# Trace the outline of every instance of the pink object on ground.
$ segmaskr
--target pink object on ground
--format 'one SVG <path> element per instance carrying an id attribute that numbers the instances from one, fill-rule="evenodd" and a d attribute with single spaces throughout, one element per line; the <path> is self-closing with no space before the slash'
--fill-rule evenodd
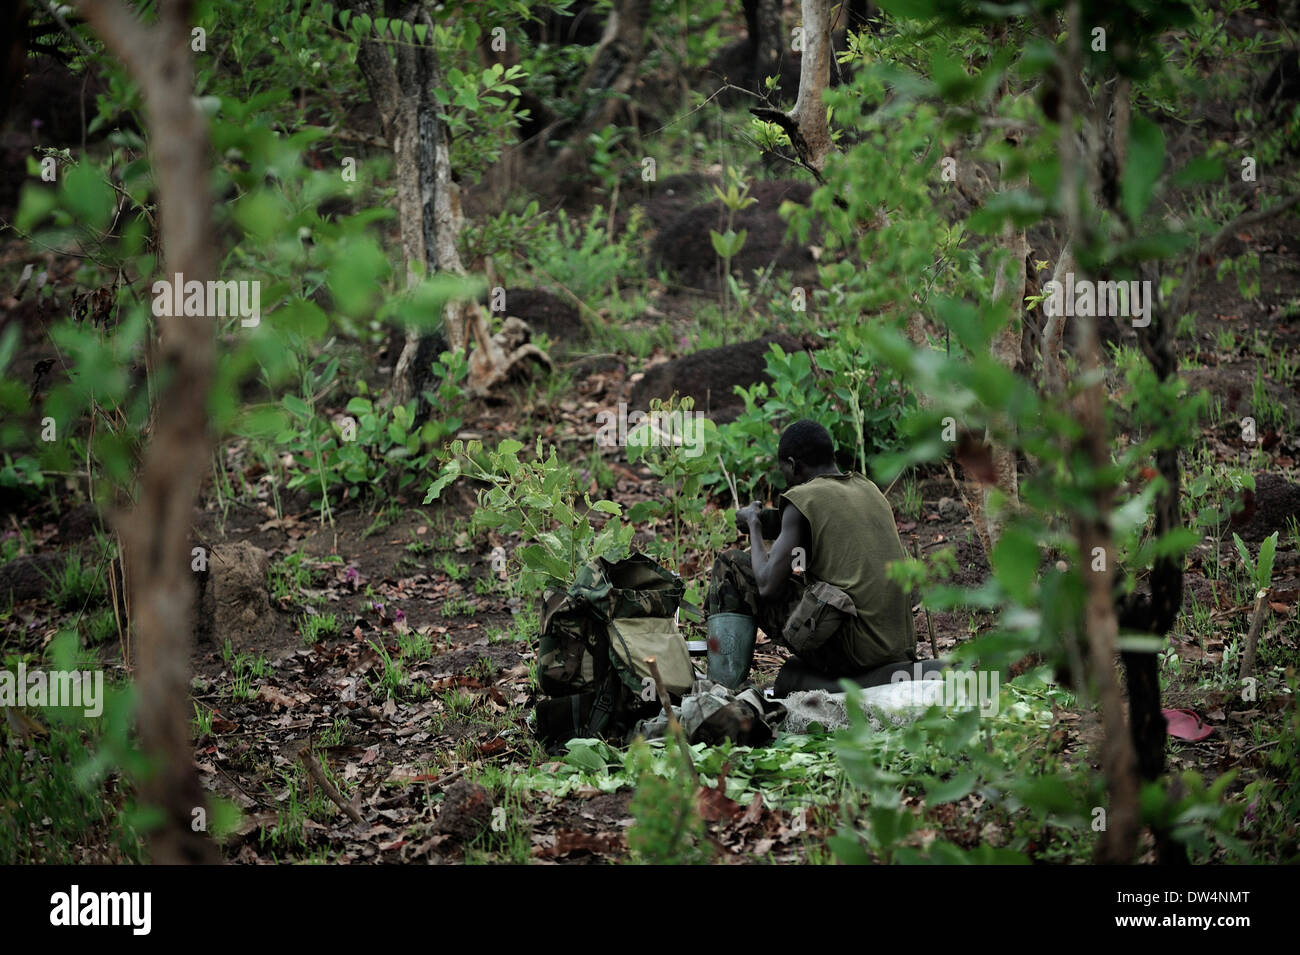
<path id="1" fill-rule="evenodd" d="M 1161 711 L 1166 721 L 1168 734 L 1179 739 L 1194 742 L 1203 740 L 1214 732 L 1214 728 L 1206 724 L 1194 712 L 1184 709 L 1165 709 Z"/>

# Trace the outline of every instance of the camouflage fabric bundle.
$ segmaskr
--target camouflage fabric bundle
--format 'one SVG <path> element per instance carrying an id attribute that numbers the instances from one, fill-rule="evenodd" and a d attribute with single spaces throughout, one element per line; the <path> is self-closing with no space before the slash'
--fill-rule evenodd
<path id="1" fill-rule="evenodd" d="M 695 678 L 686 645 L 675 619 L 684 591 L 684 582 L 643 554 L 636 554 L 615 563 L 599 557 L 583 565 L 566 591 L 548 590 L 542 597 L 541 626 L 538 655 L 538 675 L 541 691 L 551 698 L 537 705 L 537 735 L 548 743 L 557 744 L 574 737 L 620 737 L 646 711 L 660 709 L 645 657 L 654 657 L 668 693 L 678 695 L 688 690 Z"/>
<path id="2" fill-rule="evenodd" d="M 673 710 L 689 742 L 716 745 L 728 740 L 740 746 L 764 746 L 774 738 L 777 728 L 786 717 L 786 708 L 781 701 L 767 700 L 759 690 L 750 688 L 737 692 L 721 684 L 703 678 L 696 680 L 688 694 L 683 696 L 680 707 L 673 705 Z M 627 743 L 639 736 L 649 740 L 666 737 L 668 724 L 667 715 L 661 710 L 655 717 L 639 721 L 627 735 Z"/>

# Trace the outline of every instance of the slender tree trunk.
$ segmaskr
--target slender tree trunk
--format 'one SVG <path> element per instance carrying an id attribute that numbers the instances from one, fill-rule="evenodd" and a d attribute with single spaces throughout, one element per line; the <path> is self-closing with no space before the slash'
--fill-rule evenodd
<path id="1" fill-rule="evenodd" d="M 1086 592 L 1084 627 L 1088 643 L 1088 667 L 1097 692 L 1103 726 L 1101 761 L 1109 798 L 1106 826 L 1096 852 L 1097 861 L 1123 865 L 1133 861 L 1139 832 L 1138 791 L 1133 745 L 1124 718 L 1122 697 L 1115 666 L 1118 628 L 1113 595 L 1114 549 L 1109 526 L 1113 489 L 1099 477 L 1110 465 L 1104 387 L 1095 322 L 1090 316 L 1076 316 L 1077 346 L 1082 378 L 1086 384 L 1076 400 L 1076 412 L 1083 434 L 1077 445 L 1093 470 L 1090 514 L 1076 516 L 1074 523 Z M 1072 83 L 1062 89 L 1060 123 L 1061 189 L 1068 234 L 1079 242 L 1086 232 L 1079 200 L 1079 184 L 1096 162 L 1096 155 L 1080 156 L 1074 130 L 1074 117 L 1082 104 L 1077 102 Z M 1081 39 L 1082 21 L 1079 0 L 1071 0 L 1066 10 L 1066 76 L 1079 76 L 1082 71 Z"/>
<path id="2" fill-rule="evenodd" d="M 1157 654 L 1133 651 L 1122 654 L 1127 680 L 1131 737 L 1141 778 L 1152 782 L 1164 774 L 1167 730 L 1162 711 Z M 1150 577 L 1151 597 L 1148 606 L 1123 613 L 1125 626 L 1164 637 L 1171 631 L 1181 610 L 1183 595 L 1184 557 L 1163 555 L 1155 559 Z M 1155 459 L 1157 470 L 1165 480 L 1154 501 L 1153 535 L 1158 539 L 1182 526 L 1180 505 L 1181 473 L 1178 448 L 1158 449 Z M 1170 335 L 1177 318 L 1169 309 L 1158 309 L 1149 326 L 1138 329 L 1139 341 L 1158 379 L 1163 382 L 1177 373 L 1177 366 Z M 1159 861 L 1163 864 L 1187 864 L 1186 848 L 1165 830 L 1153 829 Z"/>
<path id="3" fill-rule="evenodd" d="M 744 5 L 748 35 L 754 59 L 754 67 L 750 82 L 752 90 L 761 94 L 764 89 L 765 77 L 778 75 L 784 55 L 786 38 L 782 30 L 779 0 L 745 0 Z"/>
<path id="4" fill-rule="evenodd" d="M 1060 309 L 1054 314 L 1046 317 L 1043 328 L 1041 350 L 1041 375 L 1040 386 L 1043 391 L 1053 395 L 1058 394 L 1064 389 L 1066 373 L 1063 357 L 1064 325 L 1065 319 L 1064 310 Z M 1052 281 L 1057 283 L 1057 287 L 1064 287 L 1066 275 L 1074 270 L 1073 237 L 1069 237 L 1064 244 L 1052 276 Z"/>
<path id="5" fill-rule="evenodd" d="M 1101 756 L 1110 802 L 1107 825 L 1096 854 L 1099 861 L 1114 864 L 1126 864 L 1132 862 L 1139 832 L 1138 794 L 1133 743 L 1125 724 L 1121 689 L 1115 669 L 1118 629 L 1113 592 L 1114 549 L 1109 527 L 1113 491 L 1096 477 L 1110 465 L 1108 434 L 1104 413 L 1105 399 L 1095 324 L 1088 315 L 1079 319 L 1081 371 L 1090 381 L 1079 398 L 1078 415 L 1084 434 L 1080 449 L 1085 452 L 1093 472 L 1092 516 L 1076 518 L 1075 529 L 1086 587 L 1085 625 L 1089 649 L 1088 660 L 1101 710 L 1104 733 Z"/>
<path id="6" fill-rule="evenodd" d="M 997 267 L 992 296 L 994 302 L 1005 302 L 1013 317 L 997 334 L 990 346 L 991 355 L 1006 368 L 1014 369 L 1020 359 L 1023 332 L 1026 261 L 1028 246 L 1025 230 L 1008 221 L 1002 227 L 1001 245 L 1007 256 Z M 1005 513 L 1018 505 L 1018 476 L 1016 455 L 1012 447 L 991 441 L 993 436 L 986 434 L 986 440 L 990 445 L 995 484 L 987 485 L 967 477 L 964 496 L 977 532 L 991 562 L 993 549 L 997 545 L 1005 519 Z M 992 496 L 996 489 L 1004 498 L 1004 511 L 995 515 L 992 511 Z M 1002 183 L 1004 189 L 1014 189 L 1023 186 L 1023 177 L 1008 182 L 1003 169 Z"/>
<path id="7" fill-rule="evenodd" d="M 1140 779 L 1151 782 L 1164 775 L 1167 729 L 1162 710 L 1157 653 L 1142 651 L 1128 651 L 1121 654 L 1126 676 L 1130 734 Z M 1150 577 L 1151 595 L 1149 603 L 1140 607 L 1136 600 L 1119 609 L 1121 625 L 1163 637 L 1171 632 L 1183 605 L 1184 556 L 1161 555 L 1155 559 Z M 1178 448 L 1164 448 L 1156 451 L 1155 464 L 1164 481 L 1154 503 L 1153 535 L 1158 539 L 1182 526 L 1180 505 L 1181 473 Z M 1126 166 L 1131 118 L 1131 80 L 1120 76 L 1115 83 L 1109 135 L 1114 181 L 1102 184 L 1102 193 L 1114 210 L 1118 197 L 1117 182 Z M 1141 346 L 1158 380 L 1164 382 L 1177 374 L 1177 360 L 1170 339 L 1178 317 L 1166 309 L 1158 309 L 1149 325 L 1137 329 Z M 1162 826 L 1152 826 L 1158 861 L 1166 865 L 1187 865 L 1187 848 Z"/>
<path id="8" fill-rule="evenodd" d="M 983 440 L 988 452 L 988 467 L 983 466 L 982 456 L 979 469 L 964 464 L 965 475 L 958 489 L 966 505 L 976 532 L 989 559 L 1000 537 L 1006 514 L 1018 507 L 1018 469 L 1015 451 L 1005 443 L 998 443 L 987 429 Z M 1021 361 L 1024 341 L 1025 299 L 1028 276 L 1026 265 L 1029 249 L 1025 230 L 1007 220 L 1000 229 L 999 250 L 1002 254 L 995 269 L 992 302 L 1001 304 L 1009 310 L 1011 317 L 989 344 L 990 354 L 1004 367 L 1014 370 Z M 981 205 L 993 189 L 986 175 L 973 163 L 968 166 L 972 173 L 956 179 L 956 186 L 972 204 Z M 1004 160 L 999 169 L 999 189 L 1003 192 L 1024 188 L 1025 176 L 1009 177 Z M 918 344 L 925 340 L 917 315 L 908 325 L 908 336 Z M 993 507 L 994 492 L 1000 492 L 1004 499 L 1004 511 L 994 514 Z M 1007 138 L 1018 142 L 1019 138 L 1008 133 Z"/>
<path id="9" fill-rule="evenodd" d="M 613 123 L 622 109 L 626 108 L 626 100 L 640 74 L 646 39 L 646 26 L 651 10 L 651 0 L 614 0 L 614 5 L 606 22 L 605 31 L 579 87 L 584 95 L 596 98 L 584 117 L 571 129 L 564 131 L 565 145 L 554 159 L 551 168 L 552 175 L 563 180 L 585 175 L 589 152 L 588 140 L 590 135 Z"/>
<path id="10" fill-rule="evenodd" d="M 206 805 L 194 767 L 189 708 L 191 610 L 195 590 L 188 546 L 191 517 L 209 457 L 211 443 L 206 405 L 213 374 L 215 335 L 209 320 L 178 316 L 161 319 L 155 365 L 161 385 L 151 439 L 140 469 L 137 504 L 118 524 L 124 545 L 137 643 L 140 740 L 155 770 L 141 786 L 144 801 L 163 810 L 163 823 L 150 837 L 152 860 L 162 864 L 218 862 L 219 854 L 204 833 L 192 831 L 193 811 Z M 191 3 L 181 0 L 160 3 L 158 25 L 147 28 L 121 0 L 81 0 L 81 10 L 108 48 L 121 58 L 142 90 L 159 193 L 161 241 L 166 277 L 205 282 L 215 277 L 208 162 L 209 142 L 206 121 L 192 103 L 193 75 L 189 54 Z"/>

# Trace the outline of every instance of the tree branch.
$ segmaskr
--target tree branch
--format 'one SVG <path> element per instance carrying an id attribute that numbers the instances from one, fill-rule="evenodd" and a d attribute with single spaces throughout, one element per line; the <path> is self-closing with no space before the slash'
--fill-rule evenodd
<path id="1" fill-rule="evenodd" d="M 97 56 L 69 23 L 52 0 L 42 0 L 42 4 L 55 22 L 60 28 L 67 35 L 86 57 L 91 58 Z"/>
<path id="2" fill-rule="evenodd" d="M 1272 206 L 1255 210 L 1242 214 L 1225 225 L 1204 244 L 1197 249 L 1197 254 L 1192 256 L 1179 288 L 1170 302 L 1168 309 L 1171 318 L 1176 322 L 1181 315 L 1194 288 L 1199 270 L 1200 255 L 1212 253 L 1221 243 L 1241 229 L 1264 222 L 1293 208 L 1300 202 L 1300 192 L 1291 195 Z"/>
<path id="3" fill-rule="evenodd" d="M 152 75 L 158 67 L 154 46 L 155 40 L 148 29 L 132 10 L 119 0 L 80 0 L 79 6 L 84 16 L 108 49 L 124 63 L 128 70 L 144 86 L 146 77 Z"/>

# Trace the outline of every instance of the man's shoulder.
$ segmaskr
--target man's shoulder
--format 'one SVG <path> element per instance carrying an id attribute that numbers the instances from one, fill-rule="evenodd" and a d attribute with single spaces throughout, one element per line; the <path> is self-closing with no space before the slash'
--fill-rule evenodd
<path id="1" fill-rule="evenodd" d="M 802 484 L 787 489 L 781 496 L 787 501 L 805 514 L 809 503 L 834 500 L 842 503 L 846 496 L 859 497 L 878 507 L 885 500 L 878 487 L 869 479 L 857 472 L 843 472 L 836 475 L 819 475 Z"/>
<path id="2" fill-rule="evenodd" d="M 820 475 L 799 487 L 806 488 L 815 493 L 830 489 L 861 493 L 876 497 L 883 497 L 878 486 L 871 480 L 856 470 L 832 475 Z"/>
<path id="3" fill-rule="evenodd" d="M 841 480 L 831 483 L 824 493 L 827 504 L 838 509 L 845 518 L 852 514 L 856 520 L 864 520 L 874 523 L 893 523 L 893 513 L 888 501 L 878 486 L 870 479 L 858 472 L 850 472 Z"/>
<path id="4" fill-rule="evenodd" d="M 873 480 L 858 472 L 852 472 L 851 477 L 852 486 L 859 489 L 863 493 L 873 498 L 881 501 L 885 500 L 884 495 L 879 487 Z"/>

